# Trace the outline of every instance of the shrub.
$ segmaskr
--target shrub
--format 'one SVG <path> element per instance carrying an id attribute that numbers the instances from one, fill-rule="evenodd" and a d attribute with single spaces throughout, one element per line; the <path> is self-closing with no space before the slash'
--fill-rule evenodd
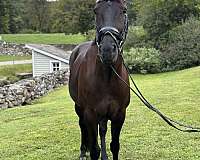
<path id="1" fill-rule="evenodd" d="M 153 48 L 131 48 L 130 51 L 124 53 L 125 62 L 128 66 L 131 72 L 136 73 L 155 73 L 160 72 L 160 52 L 157 50 Z"/>
<path id="2" fill-rule="evenodd" d="M 31 29 L 24 29 L 22 30 L 18 33 L 23 34 L 36 34 L 41 33 L 39 31 L 35 31 Z"/>
<path id="3" fill-rule="evenodd" d="M 135 48 L 139 47 L 143 47 L 144 46 L 144 42 L 146 38 L 147 34 L 143 27 L 141 26 L 130 26 L 129 29 L 127 37 L 125 44 L 125 49 Z"/>
<path id="4" fill-rule="evenodd" d="M 87 31 L 86 35 L 85 33 L 86 39 L 86 40 L 90 41 L 95 39 L 96 31 L 97 30 L 91 30 Z"/>
<path id="5" fill-rule="evenodd" d="M 162 53 L 161 55 L 162 65 L 164 69 L 164 71 L 175 70 L 183 69 L 195 66 L 200 65 L 200 21 L 197 20 L 191 17 L 188 21 L 177 27 L 176 27 L 170 31 L 166 34 L 165 34 L 163 39 L 168 39 L 161 42 L 162 46 L 161 49 Z"/>

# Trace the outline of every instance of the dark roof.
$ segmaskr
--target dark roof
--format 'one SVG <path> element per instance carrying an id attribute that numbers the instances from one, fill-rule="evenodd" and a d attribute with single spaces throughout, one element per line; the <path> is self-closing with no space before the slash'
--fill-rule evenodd
<path id="1" fill-rule="evenodd" d="M 43 51 L 53 55 L 64 59 L 69 60 L 71 52 L 72 51 L 68 51 L 68 52 L 61 49 L 55 47 L 51 45 L 37 44 L 27 44 L 26 47 L 34 50 L 35 49 Z"/>

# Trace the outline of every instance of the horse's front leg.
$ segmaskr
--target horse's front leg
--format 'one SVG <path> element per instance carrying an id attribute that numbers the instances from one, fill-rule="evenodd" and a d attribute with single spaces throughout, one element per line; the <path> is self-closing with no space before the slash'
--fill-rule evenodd
<path id="1" fill-rule="evenodd" d="M 100 121 L 99 126 L 99 130 L 101 141 L 101 159 L 103 160 L 107 160 L 108 158 L 107 159 L 106 147 L 105 138 L 107 130 L 107 121 L 109 120 L 106 119 L 104 119 Z"/>
<path id="2" fill-rule="evenodd" d="M 89 147 L 91 160 L 98 160 L 98 159 L 100 155 L 100 149 L 98 143 L 98 124 L 97 120 L 96 113 L 92 111 L 89 108 L 88 110 L 84 112 L 84 119 L 87 127 L 89 143 Z"/>
<path id="3" fill-rule="evenodd" d="M 79 106 L 75 104 L 75 110 L 77 114 L 79 117 L 79 124 L 81 132 L 81 142 L 80 153 L 81 151 L 80 156 L 80 160 L 86 160 L 86 153 L 88 150 L 88 132 L 83 118 L 83 114 L 82 111 L 81 111 Z"/>
<path id="4" fill-rule="evenodd" d="M 111 122 L 111 128 L 112 140 L 110 144 L 110 148 L 113 155 L 113 160 L 118 160 L 118 157 L 120 146 L 119 140 L 121 129 L 123 125 L 125 118 L 125 113 L 121 113 L 119 114 L 118 114 L 117 118 L 114 118 Z"/>
<path id="5" fill-rule="evenodd" d="M 88 135 L 87 131 L 86 126 L 84 123 L 83 119 L 79 119 L 79 124 L 81 131 L 81 145 L 80 149 L 81 151 L 80 156 L 80 160 L 86 160 L 86 153 L 88 149 Z"/>

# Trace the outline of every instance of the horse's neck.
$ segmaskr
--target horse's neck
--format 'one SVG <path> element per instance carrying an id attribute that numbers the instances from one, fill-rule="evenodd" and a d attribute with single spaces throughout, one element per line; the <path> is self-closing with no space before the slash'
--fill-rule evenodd
<path id="1" fill-rule="evenodd" d="M 102 81 L 103 82 L 110 83 L 110 82 L 115 75 L 111 68 L 112 67 L 107 66 L 101 62 L 99 60 L 96 64 L 96 69 L 95 73 L 96 71 L 96 76 L 100 78 Z M 120 72 L 122 68 L 121 69 L 122 65 L 122 61 L 120 57 L 119 57 L 117 61 L 113 66 L 117 71 L 118 72 Z"/>

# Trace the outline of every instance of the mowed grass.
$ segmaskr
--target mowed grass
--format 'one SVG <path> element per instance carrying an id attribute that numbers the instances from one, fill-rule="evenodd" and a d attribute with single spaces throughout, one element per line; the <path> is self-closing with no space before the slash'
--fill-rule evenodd
<path id="1" fill-rule="evenodd" d="M 33 43 L 36 44 L 78 44 L 83 42 L 87 40 L 86 39 L 84 35 L 78 34 L 70 35 L 66 35 L 62 33 L 57 33 L 59 34 L 3 34 L 1 35 L 3 40 L 7 42 L 11 42 L 21 44 Z"/>
<path id="2" fill-rule="evenodd" d="M 80 133 L 78 123 L 78 119 L 74 111 L 73 103 L 69 95 L 67 87 L 63 87 L 36 101 L 32 105 L 0 111 L 0 159 L 5 160 L 78 160 L 80 143 Z M 170 127 L 156 115 L 141 104 L 141 103 L 133 94 L 127 113 L 126 120 L 121 133 L 121 141 L 120 159 L 124 160 L 195 160 L 200 159 L 200 133 L 182 133 Z M 135 79 L 145 96 L 162 111 L 171 117 L 189 124 L 200 125 L 200 105 L 199 101 L 200 97 L 200 67 L 190 69 L 176 72 L 151 75 L 133 75 Z M 110 137 L 110 126 L 107 135 L 107 148 L 110 159 L 112 159 L 109 149 Z"/>
<path id="3" fill-rule="evenodd" d="M 25 56 L 22 56 L 18 55 L 20 56 L 6 55 L 0 55 L 0 62 L 9 61 L 25 60 L 29 60 L 33 57 L 29 55 Z"/>
<path id="4" fill-rule="evenodd" d="M 32 71 L 32 64 L 18 64 L 16 65 L 12 65 L 0 66 L 0 78 L 14 76 L 18 73 L 31 73 Z"/>

